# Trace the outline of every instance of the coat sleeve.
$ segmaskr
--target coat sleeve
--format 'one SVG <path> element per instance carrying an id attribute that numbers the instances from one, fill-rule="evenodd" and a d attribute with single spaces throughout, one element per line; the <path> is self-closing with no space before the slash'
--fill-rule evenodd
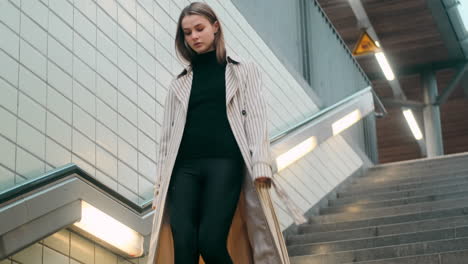
<path id="1" fill-rule="evenodd" d="M 158 195 L 162 180 L 162 170 L 165 160 L 167 153 L 167 148 L 171 133 L 171 123 L 173 119 L 174 105 L 174 97 L 172 87 L 174 80 L 170 84 L 166 97 L 165 101 L 163 119 L 160 136 L 158 153 L 157 166 L 155 181 L 155 186 L 154 195 Z"/>
<path id="2" fill-rule="evenodd" d="M 250 68 L 247 73 L 245 92 L 246 112 L 246 121 L 245 126 L 249 147 L 252 152 L 252 176 L 254 180 L 260 177 L 266 177 L 271 178 L 273 175 L 273 161 L 271 153 L 268 126 L 267 106 L 264 93 L 263 94 L 264 89 L 263 76 L 258 66 L 255 62 L 251 62 Z"/>

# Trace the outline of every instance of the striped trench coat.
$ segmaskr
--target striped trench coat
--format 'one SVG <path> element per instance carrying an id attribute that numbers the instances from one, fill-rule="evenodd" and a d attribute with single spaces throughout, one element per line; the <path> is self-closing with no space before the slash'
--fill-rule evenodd
<path id="1" fill-rule="evenodd" d="M 234 263 L 245 264 L 289 264 L 289 259 L 279 224 L 277 219 L 268 188 L 254 185 L 254 179 L 261 176 L 271 177 L 276 169 L 276 164 L 272 159 L 267 125 L 266 106 L 262 92 L 262 76 L 257 64 L 252 61 L 247 61 L 236 55 L 227 53 L 226 77 L 226 110 L 229 123 L 242 154 L 245 166 L 243 171 L 244 183 L 241 190 L 241 194 L 229 232 L 227 246 Z M 166 205 L 166 198 L 171 175 L 182 137 L 185 124 L 193 73 L 189 64 L 184 70 L 185 74 L 179 78 L 175 77 L 171 82 L 165 102 L 164 116 L 161 132 L 155 190 L 153 204 L 155 208 L 147 264 L 174 264 L 173 242 Z"/>

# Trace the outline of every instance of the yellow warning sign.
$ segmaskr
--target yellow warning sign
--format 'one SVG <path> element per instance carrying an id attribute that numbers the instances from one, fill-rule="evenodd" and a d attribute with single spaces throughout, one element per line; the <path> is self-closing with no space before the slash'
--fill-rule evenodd
<path id="1" fill-rule="evenodd" d="M 364 55 L 370 53 L 375 53 L 381 51 L 381 50 L 377 45 L 373 39 L 368 35 L 366 31 L 362 31 L 362 33 L 353 51 L 353 55 L 356 56 Z"/>

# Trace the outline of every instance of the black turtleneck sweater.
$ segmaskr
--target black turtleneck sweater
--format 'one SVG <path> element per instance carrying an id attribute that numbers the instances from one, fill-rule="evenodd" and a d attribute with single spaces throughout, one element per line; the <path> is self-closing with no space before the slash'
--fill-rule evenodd
<path id="1" fill-rule="evenodd" d="M 216 50 L 198 54 L 192 63 L 193 67 L 193 78 L 189 100 L 187 118 L 181 144 L 178 153 L 178 159 L 208 158 L 220 157 L 238 159 L 242 158 L 240 151 L 229 124 L 227 117 L 226 106 L 226 98 L 225 75 L 226 63 L 220 65 L 217 61 Z"/>

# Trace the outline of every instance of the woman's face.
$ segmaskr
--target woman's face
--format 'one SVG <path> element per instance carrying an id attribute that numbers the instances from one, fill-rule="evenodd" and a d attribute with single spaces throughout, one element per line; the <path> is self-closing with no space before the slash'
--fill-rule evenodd
<path id="1" fill-rule="evenodd" d="M 191 15 L 185 16 L 182 20 L 182 27 L 184 34 L 185 39 L 187 43 L 192 49 L 198 53 L 204 53 L 209 51 L 214 50 L 214 40 L 215 36 L 214 33 L 218 31 L 219 27 L 219 22 L 217 21 L 212 25 L 205 17 L 198 15 Z"/>

